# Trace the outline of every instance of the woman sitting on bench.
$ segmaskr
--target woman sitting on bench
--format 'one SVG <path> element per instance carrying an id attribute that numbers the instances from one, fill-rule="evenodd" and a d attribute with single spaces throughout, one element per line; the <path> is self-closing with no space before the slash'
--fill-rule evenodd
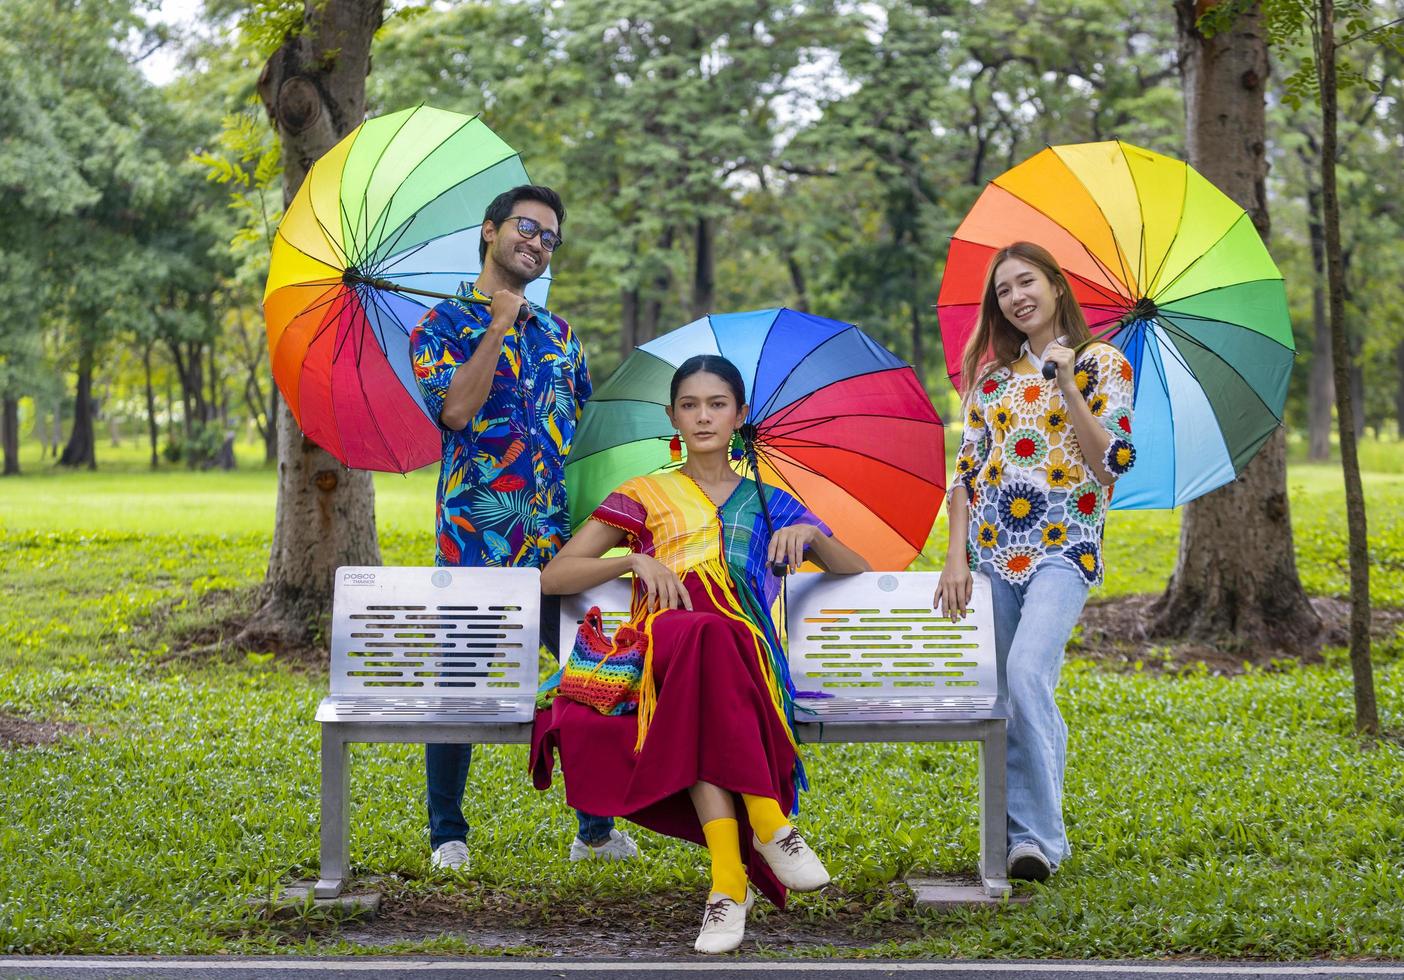
<path id="1" fill-rule="evenodd" d="M 591 813 L 625 817 L 657 832 L 704 844 L 711 854 L 712 884 L 695 949 L 716 954 L 739 947 L 752 897 L 747 878 L 780 906 L 787 890 L 812 891 L 829 882 L 829 873 L 787 818 L 805 781 L 791 725 L 793 690 L 771 611 L 780 587 L 770 564 L 795 568 L 808 559 L 837 574 L 866 571 L 868 562 L 840 542 L 795 497 L 766 485 L 764 507 L 754 481 L 742 479 L 731 467 L 729 449 L 747 414 L 744 383 L 734 364 L 716 355 L 687 359 L 672 378 L 668 415 L 687 448 L 687 461 L 677 470 L 631 479 L 610 494 L 541 574 L 545 594 L 575 594 L 631 572 L 634 576 L 636 613 L 660 612 L 644 620 L 651 646 L 640 692 L 638 716 L 605 714 L 564 696 L 538 713 L 530 760 L 537 788 L 549 787 L 554 755 L 559 753 L 568 802 Z M 609 559 L 601 556 L 623 543 L 630 554 Z"/>

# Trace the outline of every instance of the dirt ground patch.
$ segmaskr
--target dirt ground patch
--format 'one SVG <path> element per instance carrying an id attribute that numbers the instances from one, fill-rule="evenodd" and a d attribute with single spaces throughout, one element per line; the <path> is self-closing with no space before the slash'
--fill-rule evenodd
<path id="1" fill-rule="evenodd" d="M 1305 663 L 1321 663 L 1321 648 L 1348 645 L 1350 603 L 1336 598 L 1318 597 L 1310 600 L 1324 625 L 1317 650 L 1305 656 L 1286 653 L 1268 646 L 1231 650 L 1195 641 L 1177 642 L 1146 638 L 1145 631 L 1156 595 L 1136 595 L 1089 603 L 1081 616 L 1080 629 L 1068 649 L 1076 655 L 1111 667 L 1130 668 L 1139 663 L 1142 669 L 1173 673 L 1202 663 L 1215 675 L 1241 674 L 1250 665 L 1262 667 L 1287 659 Z M 1372 608 L 1372 634 L 1376 642 L 1394 639 L 1404 627 L 1404 608 L 1378 607 Z"/>
<path id="2" fill-rule="evenodd" d="M 258 587 L 253 586 L 234 590 L 215 590 L 202 595 L 197 609 L 177 609 L 178 600 L 157 609 L 140 627 L 143 632 L 165 640 L 170 649 L 161 662 L 192 661 L 239 661 L 250 653 L 257 655 L 272 653 L 278 664 L 305 671 L 320 672 L 326 670 L 328 657 L 326 644 L 291 645 L 280 642 L 276 637 L 260 637 L 256 650 L 234 642 L 244 630 L 257 606 Z"/>
<path id="3" fill-rule="evenodd" d="M 543 895 L 523 896 L 499 891 L 475 895 L 407 894 L 387 887 L 378 917 L 368 921 L 288 923 L 288 941 L 299 942 L 313 932 L 323 941 L 338 939 L 370 948 L 447 938 L 493 950 L 529 949 L 540 955 L 646 957 L 690 955 L 702 915 L 702 897 L 693 893 L 650 893 L 643 902 L 618 898 L 560 899 L 547 902 Z M 792 901 L 783 912 L 759 897 L 747 923 L 746 948 L 792 951 L 816 947 L 863 948 L 888 941 L 916 940 L 929 928 L 934 913 L 918 912 L 905 885 L 894 884 L 884 892 L 858 897 L 825 892 L 821 898 L 806 896 Z"/>
<path id="4" fill-rule="evenodd" d="M 65 735 L 81 729 L 81 727 L 70 723 L 47 721 L 38 721 L 0 714 L 0 750 L 7 750 L 52 744 Z"/>

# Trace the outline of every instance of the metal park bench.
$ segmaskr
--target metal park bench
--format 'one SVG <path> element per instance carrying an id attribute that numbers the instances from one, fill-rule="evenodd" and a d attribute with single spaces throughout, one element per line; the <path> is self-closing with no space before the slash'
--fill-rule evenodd
<path id="1" fill-rule="evenodd" d="M 349 872 L 348 747 L 356 742 L 528 743 L 538 683 L 540 576 L 535 569 L 345 567 L 337 571 L 331 645 L 331 691 L 316 711 L 322 734 L 320 879 L 313 890 L 317 898 L 337 897 Z M 802 573 L 789 577 L 786 626 L 790 670 L 797 690 L 821 696 L 801 698 L 797 734 L 803 743 L 973 741 L 980 746 L 980 874 L 985 895 L 1007 896 L 1005 767 L 1007 708 L 998 686 L 989 587 L 977 576 L 970 618 L 956 625 L 930 609 L 937 573 L 871 573 L 849 576 Z M 609 631 L 628 616 L 629 583 L 622 579 L 561 600 L 561 636 L 564 655 L 586 610 L 599 605 Z"/>

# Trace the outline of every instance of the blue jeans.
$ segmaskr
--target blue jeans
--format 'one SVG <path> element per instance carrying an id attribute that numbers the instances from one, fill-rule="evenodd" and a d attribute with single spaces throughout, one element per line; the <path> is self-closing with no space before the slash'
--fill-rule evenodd
<path id="1" fill-rule="evenodd" d="M 468 744 L 432 743 L 425 745 L 426 790 L 431 850 L 449 841 L 466 841 L 468 826 L 462 810 L 462 803 L 471 761 L 472 746 Z M 559 656 L 559 600 L 555 597 L 542 596 L 541 641 L 553 655 Z M 598 843 L 607 838 L 614 826 L 614 818 L 594 816 L 577 810 L 578 836 L 588 843 Z"/>
<path id="2" fill-rule="evenodd" d="M 1085 603 L 1089 588 L 1081 573 L 1071 565 L 1056 559 L 1045 561 L 1023 585 L 1012 585 L 995 574 L 985 574 L 991 586 L 1000 690 L 1007 695 L 1011 715 L 1008 730 L 1007 778 L 1008 846 L 1034 841 L 1054 868 L 1070 854 L 1062 813 L 1063 782 L 1066 763 L 1067 728 L 1054 699 L 1065 647 Z"/>
<path id="3" fill-rule="evenodd" d="M 431 849 L 435 849 L 447 841 L 466 841 L 468 826 L 461 808 L 471 759 L 472 746 L 468 744 L 425 744 L 427 798 Z M 614 826 L 614 818 L 594 816 L 577 810 L 578 836 L 584 841 L 598 843 L 607 838 Z"/>

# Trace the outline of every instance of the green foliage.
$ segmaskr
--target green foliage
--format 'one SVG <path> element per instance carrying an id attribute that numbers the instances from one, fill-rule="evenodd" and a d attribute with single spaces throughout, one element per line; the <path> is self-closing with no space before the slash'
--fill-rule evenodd
<path id="1" fill-rule="evenodd" d="M 270 250 L 278 222 L 281 218 L 281 146 L 268 124 L 260 106 L 251 106 L 242 112 L 224 115 L 217 141 L 218 149 L 193 152 L 192 159 L 207 169 L 206 179 L 229 188 L 229 206 L 237 216 L 238 226 L 230 241 L 233 246 L 262 246 L 265 253 Z"/>

